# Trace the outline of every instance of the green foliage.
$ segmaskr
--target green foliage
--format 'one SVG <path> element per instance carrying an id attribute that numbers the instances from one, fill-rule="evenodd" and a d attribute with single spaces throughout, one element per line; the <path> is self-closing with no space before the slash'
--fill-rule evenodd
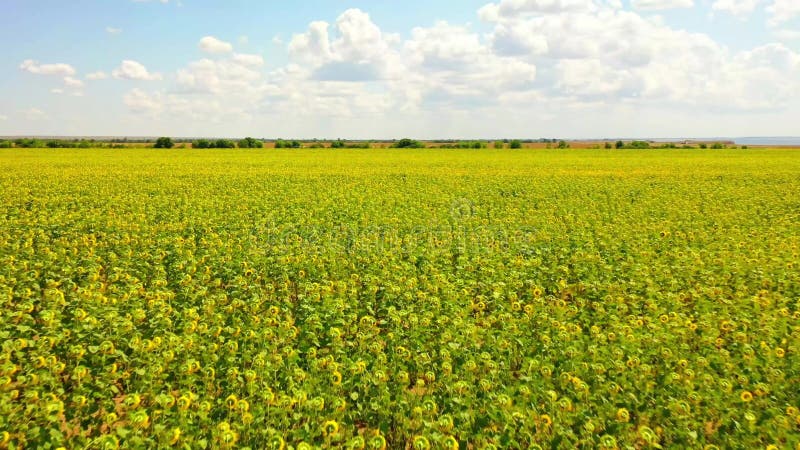
<path id="1" fill-rule="evenodd" d="M 275 142 L 275 149 L 292 148 L 296 149 L 298 148 L 302 148 L 302 143 L 296 140 L 288 141 L 286 141 L 279 139 Z"/>
<path id="2" fill-rule="evenodd" d="M 625 145 L 624 148 L 629 149 L 648 149 L 651 147 L 649 142 L 643 141 L 635 140 Z"/>
<path id="3" fill-rule="evenodd" d="M 167 137 L 161 137 L 156 140 L 156 141 L 154 145 L 154 148 L 161 149 L 169 149 L 173 148 L 174 144 L 173 140 L 171 138 Z"/>
<path id="4" fill-rule="evenodd" d="M 511 142 L 510 140 L 509 147 L 511 149 L 521 149 L 522 147 L 522 142 L 519 140 L 512 140 Z"/>
<path id="5" fill-rule="evenodd" d="M 0 448 L 17 449 L 235 449 L 490 449 L 631 449 L 796 448 L 799 442 L 800 274 L 798 260 L 797 194 L 800 190 L 800 151 L 668 151 L 503 152 L 391 150 L 181 152 L 17 149 L 0 152 Z"/>
<path id="6" fill-rule="evenodd" d="M 495 149 L 503 149 L 505 146 L 503 141 L 494 141 L 493 145 Z"/>
<path id="7" fill-rule="evenodd" d="M 558 147 L 556 148 L 562 149 L 566 149 L 570 148 L 570 144 L 563 140 L 560 140 L 558 143 Z"/>
<path id="8" fill-rule="evenodd" d="M 192 144 L 192 148 L 197 149 L 229 149 L 236 148 L 237 144 L 233 141 L 224 139 L 210 140 L 205 139 L 201 139 L 196 141 Z M 258 148 L 257 146 L 252 148 Z"/>
<path id="9" fill-rule="evenodd" d="M 238 148 L 258 149 L 263 148 L 263 141 L 255 139 L 251 137 L 246 137 L 238 142 Z"/>
<path id="10" fill-rule="evenodd" d="M 700 143 L 699 146 L 700 149 L 707 149 L 708 147 L 709 146 L 705 143 Z"/>
<path id="11" fill-rule="evenodd" d="M 192 144 L 192 148 L 195 149 L 206 149 L 211 148 L 211 142 L 208 140 L 204 139 L 200 139 L 198 140 L 193 142 Z"/>
<path id="12" fill-rule="evenodd" d="M 419 141 L 414 140 L 405 138 L 398 141 L 391 146 L 393 148 L 425 148 L 425 144 Z"/>
<path id="13" fill-rule="evenodd" d="M 11 141 L 7 140 L 3 140 L 1 141 L 0 142 L 0 148 L 12 148 L 14 144 Z"/>
<path id="14" fill-rule="evenodd" d="M 236 143 L 233 141 L 225 139 L 217 139 L 214 143 L 214 147 L 216 148 L 223 149 L 227 149 L 236 148 Z"/>
<path id="15" fill-rule="evenodd" d="M 625 147 L 625 143 L 623 141 L 619 140 L 615 143 L 615 148 L 618 149 L 622 149 Z"/>
<path id="16" fill-rule="evenodd" d="M 712 144 L 710 148 L 713 149 L 717 150 L 726 148 L 725 144 L 718 142 L 716 142 Z"/>
<path id="17" fill-rule="evenodd" d="M 605 142 L 604 144 L 604 148 L 607 149 L 612 149 L 612 145 L 611 142 Z"/>
<path id="18" fill-rule="evenodd" d="M 479 149 L 488 148 L 488 143 L 481 141 L 461 141 L 454 144 L 443 144 L 438 146 L 438 148 L 451 149 Z"/>

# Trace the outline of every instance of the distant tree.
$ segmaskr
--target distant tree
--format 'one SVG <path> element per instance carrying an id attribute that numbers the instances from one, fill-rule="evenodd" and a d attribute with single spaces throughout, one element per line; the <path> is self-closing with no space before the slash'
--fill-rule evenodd
<path id="1" fill-rule="evenodd" d="M 8 140 L 2 140 L 4 141 L 0 141 L 0 148 L 12 148 L 14 143 Z"/>
<path id="2" fill-rule="evenodd" d="M 650 148 L 650 144 L 648 142 L 644 141 L 633 141 L 629 144 L 628 144 L 627 148 L 636 149 L 646 149 Z"/>
<path id="3" fill-rule="evenodd" d="M 340 139 L 337 140 L 332 142 L 331 143 L 331 148 L 335 148 L 339 149 L 347 147 L 344 141 Z"/>
<path id="4" fill-rule="evenodd" d="M 509 144 L 509 148 L 512 149 L 521 149 L 522 147 L 522 142 L 519 140 L 511 140 Z"/>
<path id="5" fill-rule="evenodd" d="M 497 149 L 503 149 L 504 147 L 504 143 L 501 141 L 494 141 L 494 148 Z"/>
<path id="6" fill-rule="evenodd" d="M 167 137 L 161 137 L 156 140 L 154 147 L 155 148 L 164 149 L 168 149 L 173 148 L 174 144 L 171 138 Z"/>
<path id="7" fill-rule="evenodd" d="M 625 143 L 623 141 L 619 140 L 615 143 L 615 148 L 617 149 L 621 149 L 625 147 Z"/>
<path id="8" fill-rule="evenodd" d="M 699 146 L 700 149 L 707 149 L 708 147 L 706 143 L 700 143 Z"/>
<path id="9" fill-rule="evenodd" d="M 238 142 L 238 148 L 263 148 L 263 142 L 259 140 L 255 139 L 251 137 L 246 137 Z"/>
<path id="10" fill-rule="evenodd" d="M 200 139 L 192 144 L 192 147 L 196 149 L 206 149 L 211 148 L 211 142 L 205 139 Z"/>
<path id="11" fill-rule="evenodd" d="M 392 147 L 395 148 L 424 148 L 425 146 L 424 144 L 418 141 L 406 138 L 405 138 L 396 142 Z"/>
<path id="12" fill-rule="evenodd" d="M 711 149 L 723 149 L 727 147 L 722 143 L 716 142 L 715 142 L 716 143 L 712 144 Z"/>
<path id="13" fill-rule="evenodd" d="M 566 141 L 562 140 L 561 139 L 558 143 L 558 148 L 561 149 L 565 149 L 570 148 L 570 146 Z"/>
<path id="14" fill-rule="evenodd" d="M 236 145 L 233 141 L 224 139 L 219 139 L 214 142 L 214 147 L 216 148 L 225 149 L 234 148 L 237 146 Z"/>
<path id="15" fill-rule="evenodd" d="M 741 149 L 747 149 L 750 148 L 746 145 L 743 145 L 742 144 Z"/>
<path id="16" fill-rule="evenodd" d="M 604 147 L 606 149 L 610 149 L 612 148 L 612 144 L 609 142 L 605 142 Z"/>

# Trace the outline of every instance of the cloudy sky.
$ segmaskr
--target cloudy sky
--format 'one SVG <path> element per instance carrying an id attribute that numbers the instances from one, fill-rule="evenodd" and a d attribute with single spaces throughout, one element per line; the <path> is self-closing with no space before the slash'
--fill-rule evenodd
<path id="1" fill-rule="evenodd" d="M 800 0 L 494 0 L 304 0 L 300 2 L 249 0 L 1 0 L 0 5 L 0 135 L 138 135 L 356 138 L 629 137 L 755 136 L 800 135 Z"/>

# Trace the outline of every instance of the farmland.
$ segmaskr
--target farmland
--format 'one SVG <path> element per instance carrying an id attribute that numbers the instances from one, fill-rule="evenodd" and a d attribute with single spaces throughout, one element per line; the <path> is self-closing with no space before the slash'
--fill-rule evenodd
<path id="1" fill-rule="evenodd" d="M 357 449 L 628 448 L 800 448 L 800 151 L 796 150 L 296 150 L 44 150 L 0 149 L 0 448 L 238 448 L 305 449 L 340 447 Z"/>

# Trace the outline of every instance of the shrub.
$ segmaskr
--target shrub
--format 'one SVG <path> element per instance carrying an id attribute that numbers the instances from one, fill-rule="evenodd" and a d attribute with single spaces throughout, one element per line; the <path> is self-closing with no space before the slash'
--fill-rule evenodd
<path id="1" fill-rule="evenodd" d="M 161 137 L 157 139 L 155 143 L 154 148 L 164 149 L 168 149 L 173 148 L 174 144 L 171 138 L 167 137 Z"/>
<path id="2" fill-rule="evenodd" d="M 415 140 L 405 138 L 396 142 L 391 148 L 423 148 L 426 146 L 422 142 Z"/>
<path id="3" fill-rule="evenodd" d="M 522 142 L 519 140 L 512 140 L 509 145 L 509 148 L 512 149 L 521 149 L 522 147 Z"/>
<path id="4" fill-rule="evenodd" d="M 238 148 L 263 148 L 263 142 L 259 140 L 250 137 L 246 137 L 238 142 Z"/>

